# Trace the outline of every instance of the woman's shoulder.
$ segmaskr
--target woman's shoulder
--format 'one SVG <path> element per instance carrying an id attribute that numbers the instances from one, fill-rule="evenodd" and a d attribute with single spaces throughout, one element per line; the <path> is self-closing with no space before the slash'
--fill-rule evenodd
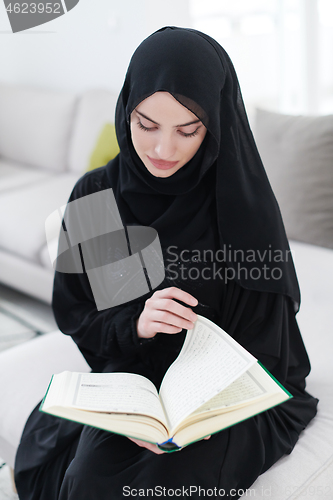
<path id="1" fill-rule="evenodd" d="M 108 179 L 107 173 L 107 169 L 111 167 L 111 161 L 106 165 L 98 168 L 85 173 L 75 184 L 69 200 L 70 201 L 107 189 L 112 188 Z"/>

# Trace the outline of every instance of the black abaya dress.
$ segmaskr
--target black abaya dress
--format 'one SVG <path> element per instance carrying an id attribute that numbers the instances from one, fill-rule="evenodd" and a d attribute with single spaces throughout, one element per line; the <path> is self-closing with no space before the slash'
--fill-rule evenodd
<path id="1" fill-rule="evenodd" d="M 198 298 L 199 304 L 195 310 L 216 322 L 258 359 L 295 396 L 291 400 L 214 435 L 208 440 L 203 440 L 188 446 L 176 453 L 157 455 L 137 445 L 125 437 L 44 414 L 36 407 L 26 424 L 16 458 L 15 479 L 20 500 L 95 500 L 122 499 L 132 491 L 158 498 L 164 490 L 184 498 L 190 493 L 193 498 L 199 498 L 199 487 L 207 490 L 232 492 L 234 498 L 238 498 L 258 477 L 283 455 L 291 452 L 301 432 L 316 413 L 317 400 L 305 392 L 305 378 L 310 371 L 309 361 L 298 328 L 291 299 L 279 294 L 246 290 L 234 281 L 223 282 L 216 270 L 222 263 L 194 260 L 184 261 L 165 251 L 166 277 L 160 288 L 178 286 Z M 65 334 L 71 335 L 93 370 L 97 372 L 124 371 L 139 373 L 148 377 L 159 387 L 165 371 L 178 355 L 185 337 L 185 332 L 174 335 L 158 334 L 151 342 L 138 339 L 135 327 L 136 320 L 143 309 L 146 296 L 120 306 L 97 312 L 86 275 L 55 273 L 53 309 L 60 328 Z M 216 249 L 218 244 L 216 221 L 212 214 L 206 231 L 191 250 Z M 89 194 L 92 178 L 95 185 L 103 186 L 105 179 L 104 168 L 87 175 L 85 194 Z M 203 266 L 215 271 L 215 279 L 190 279 L 201 274 Z M 185 255 L 200 255 L 194 252 Z"/>
<path id="2" fill-rule="evenodd" d="M 291 299 L 280 294 L 247 290 L 233 281 L 225 282 L 216 275 L 212 280 L 189 278 L 201 274 L 202 266 L 214 268 L 214 262 L 184 261 L 167 254 L 165 250 L 166 278 L 160 287 L 177 286 L 194 295 L 200 303 L 194 310 L 216 322 L 258 359 L 294 396 L 291 400 L 214 435 L 209 439 L 194 443 L 175 453 L 158 455 L 137 445 L 125 437 L 44 414 L 35 409 L 27 422 L 17 454 L 15 468 L 15 479 L 20 500 L 117 500 L 134 493 L 157 498 L 164 492 L 183 497 L 199 498 L 199 488 L 215 491 L 222 490 L 237 498 L 265 471 L 282 456 L 291 452 L 301 432 L 316 413 L 317 400 L 305 392 L 305 379 L 310 369 L 309 361 L 299 332 Z M 125 371 L 138 373 L 148 377 L 159 387 L 165 371 L 178 355 L 185 337 L 185 332 L 175 335 L 157 334 L 152 341 L 139 341 L 135 328 L 136 320 L 143 309 L 146 296 L 120 306 L 97 312 L 86 275 L 55 274 L 53 308 L 58 325 L 65 334 L 71 335 L 93 370 L 97 372 Z M 218 244 L 216 222 L 213 215 L 206 231 L 190 250 L 216 249 Z M 105 169 L 100 169 L 86 176 L 101 187 L 105 181 Z M 90 193 L 90 182 L 86 182 L 86 194 Z M 191 272 L 190 268 L 197 268 L 199 273 Z M 220 269 L 221 263 L 215 263 Z"/>

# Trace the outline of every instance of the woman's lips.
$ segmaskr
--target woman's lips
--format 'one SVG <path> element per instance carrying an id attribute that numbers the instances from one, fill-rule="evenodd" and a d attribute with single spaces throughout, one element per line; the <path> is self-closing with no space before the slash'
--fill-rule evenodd
<path id="1" fill-rule="evenodd" d="M 153 165 L 155 167 L 162 170 L 165 170 L 173 168 L 179 162 L 177 161 L 169 161 L 159 160 L 152 158 L 147 155 L 147 156 L 149 160 Z"/>

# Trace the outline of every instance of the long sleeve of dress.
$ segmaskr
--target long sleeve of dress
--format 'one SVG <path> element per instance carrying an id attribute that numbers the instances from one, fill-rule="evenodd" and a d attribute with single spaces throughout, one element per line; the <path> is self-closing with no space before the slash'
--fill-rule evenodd
<path id="1" fill-rule="evenodd" d="M 54 315 L 60 330 L 65 334 L 72 336 L 88 363 L 94 371 L 102 371 L 107 363 L 113 371 L 124 369 L 130 371 L 138 369 L 136 365 L 140 357 L 139 352 L 145 349 L 138 339 L 136 329 L 136 321 L 144 306 L 144 298 L 139 298 L 125 304 L 100 311 L 98 311 L 86 273 L 78 274 L 70 274 L 55 272 L 52 304 Z M 68 202 L 111 187 L 105 183 L 105 169 L 99 169 L 82 177 L 75 186 Z"/>
<path id="2" fill-rule="evenodd" d="M 54 286 L 53 301 L 53 311 L 60 330 L 64 333 L 71 336 L 78 346 L 91 368 L 96 371 L 101 371 L 106 363 L 114 363 L 115 371 L 122 366 L 122 362 L 126 362 L 126 368 L 130 369 L 131 362 L 134 362 L 142 346 L 139 342 L 136 331 L 136 321 L 143 308 L 143 301 L 137 300 L 130 303 L 101 311 L 97 310 L 86 275 L 73 275 L 56 273 Z"/>

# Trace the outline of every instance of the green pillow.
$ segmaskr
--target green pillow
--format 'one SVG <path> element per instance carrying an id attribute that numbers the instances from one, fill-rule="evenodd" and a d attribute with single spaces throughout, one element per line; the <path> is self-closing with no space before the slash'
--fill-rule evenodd
<path id="1" fill-rule="evenodd" d="M 115 124 L 108 123 L 104 125 L 99 136 L 95 147 L 91 155 L 88 167 L 86 171 L 89 171 L 102 166 L 106 164 L 116 156 L 120 152 L 116 136 L 115 129 Z"/>

